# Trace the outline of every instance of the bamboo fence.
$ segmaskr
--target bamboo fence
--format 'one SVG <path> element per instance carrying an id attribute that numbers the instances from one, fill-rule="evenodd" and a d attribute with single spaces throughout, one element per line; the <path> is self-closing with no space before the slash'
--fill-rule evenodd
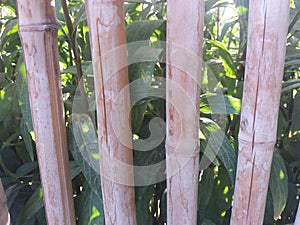
<path id="1" fill-rule="evenodd" d="M 289 19 L 289 1 L 276 0 L 270 1 L 250 0 L 248 36 L 246 66 L 239 137 L 239 150 L 236 182 L 234 196 L 234 201 L 231 219 L 231 225 L 258 225 L 263 224 L 263 221 L 273 153 L 276 141 L 277 129 L 278 113 L 281 91 L 281 87 L 285 58 L 286 42 Z"/>
<path id="2" fill-rule="evenodd" d="M 43 1 L 37 0 L 17 0 L 17 6 L 18 10 L 19 32 L 23 48 L 27 77 L 30 102 L 34 128 L 36 139 L 36 146 L 43 189 L 43 194 L 48 224 L 59 225 L 75 225 L 75 221 L 71 181 L 69 171 L 66 138 L 66 132 L 62 99 L 58 55 L 58 49 L 57 32 L 58 26 L 56 22 L 55 9 L 52 0 L 47 0 Z"/>
<path id="3" fill-rule="evenodd" d="M 286 46 L 286 34 L 288 30 L 289 8 L 289 1 L 275 0 L 250 0 L 248 41 L 245 80 L 239 139 L 239 155 L 231 225 L 261 225 L 263 221 L 271 164 L 276 137 L 277 121 Z M 204 0 L 190 0 L 187 5 L 178 0 L 168 1 L 167 42 L 167 105 L 166 109 L 167 131 L 166 149 L 167 165 L 167 223 L 171 225 L 197 225 L 197 202 L 199 167 L 199 142 L 198 144 L 200 79 L 204 16 Z M 47 221 L 50 225 L 75 225 L 75 219 L 67 152 L 65 123 L 59 74 L 57 39 L 57 27 L 54 7 L 51 0 L 18 0 L 17 4 L 20 35 L 24 52 L 31 109 L 36 139 L 37 151 L 42 182 Z M 101 182 L 106 225 L 136 225 L 133 167 L 127 166 L 122 175 L 127 177 L 128 183 L 123 183 L 118 180 L 114 180 L 111 174 L 119 171 L 116 164 L 110 164 L 111 161 L 118 161 L 132 166 L 131 136 L 121 129 L 130 122 L 128 118 L 120 118 L 120 113 L 114 113 L 114 101 L 120 92 L 124 94 L 122 104 L 118 105 L 126 116 L 130 114 L 129 92 L 120 91 L 128 85 L 128 74 L 126 64 L 126 48 L 122 47 L 126 42 L 123 6 L 123 0 L 85 0 L 90 35 L 95 84 L 99 147 L 100 158 Z M 183 72 L 176 63 L 188 64 L 184 55 L 178 60 L 178 49 L 183 49 L 185 53 L 200 58 L 195 71 Z M 1 201 L 0 224 L 11 224 L 4 191 L 0 180 L 0 197 Z M 120 130 L 116 132 L 113 121 L 121 121 Z M 298 208 L 295 225 L 300 225 L 300 213 Z M 116 134 L 121 134 L 127 145 L 121 143 Z M 104 57 L 116 48 L 116 54 L 110 54 L 109 61 Z M 172 103 L 179 101 L 180 112 Z M 174 88 L 175 86 L 184 92 L 184 96 Z M 123 65 L 119 70 L 112 70 L 119 65 Z M 178 140 L 189 140 L 185 143 L 178 143 Z"/>
<path id="4" fill-rule="evenodd" d="M 133 177 L 133 166 L 125 167 L 121 172 L 118 168 L 116 164 L 110 162 L 118 161 L 122 164 L 132 165 L 132 153 L 131 146 L 122 144 L 116 134 L 120 132 L 123 137 L 122 140 L 126 139 L 126 143 L 131 143 L 131 133 L 122 127 L 129 127 L 124 124 L 129 124 L 129 118 L 123 118 L 125 114 L 129 116 L 130 106 L 129 92 L 123 92 L 122 101 L 118 108 L 124 113 L 123 115 L 114 112 L 115 107 L 114 102 L 121 90 L 128 85 L 128 74 L 127 67 L 120 68 L 115 71 L 112 69 L 118 67 L 119 63 L 126 65 L 127 58 L 124 46 L 126 42 L 126 38 L 123 7 L 123 0 L 86 0 L 85 3 L 90 33 L 90 38 L 92 54 L 95 86 L 97 115 L 100 164 L 101 183 L 104 207 L 105 221 L 106 225 L 126 224 L 131 225 L 136 225 L 135 204 Z M 128 179 L 132 181 L 131 186 L 125 183 L 120 183 L 117 177 L 115 181 L 111 174 L 121 177 L 129 177 Z M 108 61 L 104 57 L 115 49 L 119 49 Z M 113 125 L 114 121 L 121 121 L 117 129 Z"/>
<path id="5" fill-rule="evenodd" d="M 198 187 L 199 165 L 199 136 L 198 138 L 199 124 L 200 81 L 204 17 L 204 1 L 194 0 L 189 1 L 188 4 L 184 4 L 179 0 L 168 1 L 167 36 L 167 105 L 166 110 L 167 132 L 166 146 L 167 178 L 167 224 L 180 225 L 184 224 L 197 225 L 197 199 Z M 187 64 L 191 54 L 199 59 L 195 71 L 183 72 L 175 62 L 182 64 Z M 179 89 L 183 89 L 184 95 L 181 95 Z M 184 140 L 186 143 L 178 143 L 178 140 Z M 183 54 L 179 53 L 178 49 L 183 49 Z M 179 88 L 174 87 L 173 82 Z M 177 102 L 176 107 L 173 104 Z"/>

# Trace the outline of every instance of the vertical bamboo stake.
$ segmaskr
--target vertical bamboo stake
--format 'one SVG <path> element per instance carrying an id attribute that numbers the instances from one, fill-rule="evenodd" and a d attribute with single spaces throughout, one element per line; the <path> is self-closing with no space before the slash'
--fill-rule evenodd
<path id="1" fill-rule="evenodd" d="M 125 224 L 132 225 L 136 224 L 135 208 L 134 187 L 124 184 L 118 183 L 118 177 L 133 177 L 133 167 L 130 166 L 120 172 L 110 161 L 117 161 L 122 162 L 128 165 L 132 165 L 132 151 L 129 146 L 123 145 L 117 137 L 112 124 L 115 121 L 121 121 L 129 123 L 129 118 L 120 118 L 114 112 L 114 102 L 117 96 L 120 92 L 128 83 L 128 76 L 127 67 L 121 69 L 117 71 L 113 71 L 121 60 L 126 67 L 126 48 L 118 46 L 126 44 L 123 5 L 123 0 L 86 0 L 85 2 L 90 32 L 91 47 L 92 51 L 95 86 L 98 128 L 101 181 L 106 225 L 120 225 Z M 129 103 L 129 94 L 127 91 L 123 97 L 124 101 L 117 107 L 125 113 L 122 115 L 129 115 L 130 108 Z M 119 127 L 120 131 L 127 141 L 127 143 L 131 143 L 131 133 L 121 127 L 122 122 Z M 114 53 L 110 59 L 105 59 L 105 54 L 115 49 L 119 49 Z M 111 174 L 115 171 L 116 180 L 113 180 L 105 171 Z"/>
<path id="2" fill-rule="evenodd" d="M 298 203 L 298 208 L 296 216 L 295 223 L 294 225 L 300 225 L 300 200 Z"/>
<path id="3" fill-rule="evenodd" d="M 284 64 L 285 60 L 286 43 L 289 15 L 289 1 L 275 0 L 250 0 L 247 54 L 243 101 L 239 137 L 239 151 L 233 209 L 231 220 L 231 225 L 261 225 L 263 222 L 271 165 L 276 136 L 278 113 Z"/>
<path id="4" fill-rule="evenodd" d="M 8 212 L 6 197 L 4 189 L 0 178 L 0 209 L 1 207 L 0 214 L 0 224 L 6 225 L 10 225 L 11 224 L 9 210 Z"/>
<path id="5" fill-rule="evenodd" d="M 167 59 L 168 63 L 167 78 L 167 105 L 166 109 L 167 129 L 166 152 L 167 160 L 167 215 L 168 213 L 167 223 L 173 225 L 181 225 L 185 224 L 192 225 L 197 225 L 197 203 L 199 164 L 199 140 L 198 136 L 199 128 L 199 108 L 201 63 L 204 19 L 204 0 L 191 0 L 185 3 L 180 0 L 173 0 L 168 2 L 167 15 Z M 178 69 L 177 61 L 181 64 L 190 64 L 188 58 L 192 55 L 196 56 L 193 59 L 197 64 L 195 71 L 186 71 Z M 180 48 L 184 49 L 182 55 L 179 51 Z M 185 143 L 177 143 L 180 139 Z M 180 168 L 177 172 L 175 168 Z M 178 90 L 182 89 L 184 93 Z"/>
<path id="6" fill-rule="evenodd" d="M 19 31 L 22 43 L 27 74 L 29 95 L 33 120 L 40 171 L 43 189 L 43 193 L 48 224 L 55 225 L 68 225 L 75 224 L 74 210 L 72 194 L 71 181 L 69 172 L 64 114 L 60 81 L 57 40 L 57 25 L 55 15 L 54 1 L 50 0 L 41 1 L 39 0 L 18 0 L 17 2 L 19 21 Z"/>

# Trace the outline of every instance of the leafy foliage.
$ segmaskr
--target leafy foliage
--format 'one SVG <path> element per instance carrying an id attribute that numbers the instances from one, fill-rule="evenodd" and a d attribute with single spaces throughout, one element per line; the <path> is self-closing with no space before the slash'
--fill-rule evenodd
<path id="1" fill-rule="evenodd" d="M 198 224 L 207 225 L 222 225 L 229 224 L 237 162 L 238 135 L 246 53 L 247 33 L 248 0 L 225 1 L 217 0 L 205 0 L 205 17 L 203 67 L 200 109 L 200 162 L 201 168 L 199 186 L 198 211 Z M 23 55 L 18 33 L 15 1 L 3 0 L 0 4 L 0 176 L 5 188 L 13 224 L 46 224 L 42 198 L 41 185 L 35 147 L 35 138 L 31 117 Z M 95 97 L 93 91 L 93 74 L 88 29 L 83 0 L 68 1 L 68 14 L 72 24 L 67 24 L 63 13 L 61 1 L 56 0 L 56 12 L 60 28 L 58 32 L 58 47 L 60 56 L 61 80 L 67 125 L 71 173 L 76 214 L 78 224 L 104 224 L 104 217 L 100 181 L 97 144 L 95 121 Z M 165 118 L 165 87 L 163 81 L 166 70 L 165 46 L 160 43 L 166 40 L 166 1 L 126 1 L 124 6 L 127 37 L 127 42 L 140 43 L 132 45 L 128 44 L 129 68 L 129 80 L 143 82 L 136 88 L 131 88 L 131 99 L 134 103 L 131 112 L 133 138 L 144 140 L 150 136 L 150 121 L 156 117 Z M 277 142 L 273 162 L 264 225 L 275 224 L 279 225 L 293 222 L 296 211 L 297 199 L 300 193 L 300 134 L 300 120 L 299 116 L 300 106 L 300 51 L 300 24 L 298 20 L 299 0 L 291 0 L 291 23 L 289 29 L 287 51 L 279 113 Z M 166 182 L 162 181 L 151 185 L 136 187 L 136 207 L 138 224 L 148 224 L 159 225 L 166 222 Z M 146 152 L 134 151 L 134 165 L 139 166 L 155 164 L 165 159 L 164 140 L 160 145 Z M 81 76 L 87 96 L 78 95 L 77 90 Z M 81 61 L 77 62 L 74 58 L 76 48 L 80 54 Z M 72 107 L 78 102 L 82 103 L 76 110 Z"/>

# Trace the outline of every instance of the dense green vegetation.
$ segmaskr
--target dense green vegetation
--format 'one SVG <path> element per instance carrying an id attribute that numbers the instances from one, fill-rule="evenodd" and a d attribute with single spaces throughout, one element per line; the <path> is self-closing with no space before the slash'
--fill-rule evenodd
<path id="1" fill-rule="evenodd" d="M 198 224 L 207 225 L 229 225 L 237 160 L 237 141 L 246 57 L 248 0 L 206 0 L 205 26 L 204 33 L 203 69 L 200 110 L 201 132 L 201 160 L 208 158 L 211 162 L 200 171 L 198 217 Z M 19 38 L 15 0 L 1 0 L 0 5 L 0 175 L 7 194 L 8 204 L 13 223 L 20 225 L 46 224 L 41 191 L 41 185 L 35 147 L 35 140 L 27 91 L 25 69 L 22 50 Z M 97 150 L 97 139 L 94 127 L 95 113 L 91 56 L 89 44 L 89 34 L 83 0 L 68 1 L 68 13 L 63 11 L 61 1 L 56 0 L 56 12 L 60 28 L 58 44 L 59 48 L 62 86 L 67 125 L 69 155 L 76 213 L 78 224 L 104 224 L 103 209 L 97 160 L 88 156 Z M 300 94 L 300 25 L 299 19 L 300 0 L 291 0 L 291 23 L 289 29 L 286 60 L 284 74 L 278 124 L 278 136 L 272 167 L 264 225 L 287 224 L 294 220 L 297 204 L 300 193 Z M 143 54 L 151 57 L 151 61 L 134 63 L 129 66 L 129 78 L 131 82 L 141 77 L 153 91 L 164 92 L 165 88 L 160 81 L 165 75 L 165 50 L 159 41 L 166 41 L 166 4 L 164 0 L 136 1 L 125 1 L 127 42 L 146 41 L 151 48 L 143 48 Z M 159 225 L 166 221 L 166 182 L 162 181 L 152 185 L 136 187 L 137 220 L 140 225 L 150 224 Z M 132 130 L 135 138 L 146 139 L 149 135 L 149 121 L 156 117 L 165 118 L 165 102 L 162 98 L 150 96 L 139 101 L 132 109 Z M 165 160 L 164 141 L 159 146 L 147 152 L 134 151 L 134 164 L 140 166 L 152 164 Z M 216 143 L 208 141 L 212 135 L 216 137 L 224 136 L 223 143 L 219 143 L 220 149 L 214 153 Z M 81 98 L 76 90 L 82 77 L 87 95 Z M 82 123 L 91 128 L 89 133 L 82 132 Z M 72 23 L 67 25 L 64 14 L 70 17 Z M 129 55 L 138 54 L 139 49 L 133 48 Z M 79 49 L 81 61 L 77 60 L 76 49 Z M 279 109 L 268 109 L 274 111 Z"/>

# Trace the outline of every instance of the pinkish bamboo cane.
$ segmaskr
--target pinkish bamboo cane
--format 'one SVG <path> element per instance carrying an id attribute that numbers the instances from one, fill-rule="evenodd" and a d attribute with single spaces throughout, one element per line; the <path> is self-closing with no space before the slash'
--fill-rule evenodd
<path id="1" fill-rule="evenodd" d="M 75 221 L 71 181 L 69 171 L 66 138 L 66 132 L 60 80 L 57 40 L 57 26 L 55 15 L 54 1 L 50 0 L 41 1 L 39 0 L 17 0 L 18 11 L 19 31 L 23 48 L 28 84 L 29 95 L 33 122 L 36 139 L 37 152 L 43 189 L 43 194 L 46 212 L 47 222 L 52 225 L 75 225 Z"/>
<path id="2" fill-rule="evenodd" d="M 87 13 L 91 44 L 95 84 L 96 101 L 98 128 L 101 182 L 106 225 L 136 225 L 134 189 L 133 184 L 132 150 L 128 143 L 131 143 L 131 134 L 127 129 L 123 129 L 123 124 L 127 122 L 128 128 L 129 119 L 128 117 L 130 109 L 129 102 L 129 92 L 124 92 L 122 98 L 123 100 L 117 108 L 123 112 L 121 115 L 114 112 L 115 102 L 122 89 L 128 85 L 128 74 L 126 64 L 126 48 L 118 46 L 126 44 L 123 5 L 123 0 L 86 0 L 85 3 Z M 120 133 L 124 137 L 127 144 L 123 145 L 115 133 Z M 123 171 L 118 170 L 118 162 L 128 165 Z M 121 60 L 126 67 L 115 70 Z M 132 182 L 120 182 L 123 177 L 127 177 Z M 116 127 L 112 126 L 115 121 L 123 121 Z M 117 54 L 110 54 L 110 58 L 106 57 L 112 50 Z M 116 164 L 109 162 L 117 162 Z M 110 176 L 113 174 L 114 178 Z"/>
<path id="3" fill-rule="evenodd" d="M 239 138 L 239 151 L 233 209 L 231 219 L 231 225 L 261 225 L 263 222 L 273 151 L 276 140 L 276 134 L 281 87 L 284 66 L 287 34 L 289 17 L 289 1 L 275 0 L 250 0 L 248 38 L 246 66 L 244 89 Z"/>
<path id="4" fill-rule="evenodd" d="M 198 186 L 199 164 L 199 140 L 198 136 L 199 128 L 199 107 L 201 67 L 204 15 L 204 0 L 192 0 L 185 2 L 178 0 L 168 1 L 167 16 L 167 59 L 168 63 L 167 78 L 167 138 L 166 142 L 167 170 L 167 224 L 174 225 L 181 225 L 186 224 L 193 225 L 197 225 L 197 200 Z"/>
<path id="5" fill-rule="evenodd" d="M 298 208 L 296 216 L 294 225 L 300 225 L 300 200 L 298 203 Z"/>
<path id="6" fill-rule="evenodd" d="M 1 210 L 0 211 L 0 224 L 5 225 L 9 225 L 11 224 L 9 210 L 8 212 L 6 197 L 4 189 L 0 178 L 0 206 Z"/>

